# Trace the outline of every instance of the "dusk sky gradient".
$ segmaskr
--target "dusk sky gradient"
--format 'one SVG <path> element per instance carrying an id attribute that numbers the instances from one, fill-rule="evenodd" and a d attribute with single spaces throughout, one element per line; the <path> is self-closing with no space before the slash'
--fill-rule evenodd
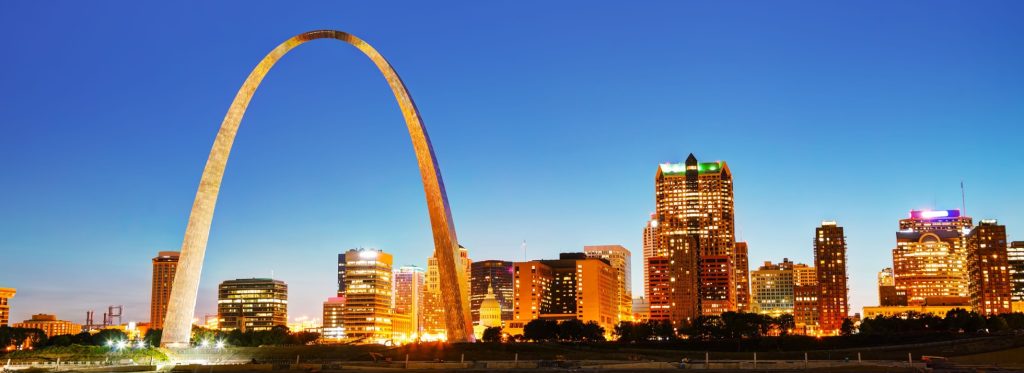
<path id="1" fill-rule="evenodd" d="M 5 37 L 0 70 L 0 287 L 15 287 L 11 321 L 21 321 L 36 313 L 56 313 L 60 318 L 84 323 L 85 311 L 125 304 L 125 320 L 148 321 L 152 257 L 160 250 L 178 250 L 203 167 L 222 117 L 247 74 L 267 52 L 292 35 L 315 29 L 337 29 L 358 35 L 387 57 L 405 81 L 422 114 L 440 164 L 459 238 L 473 259 L 523 260 L 520 243 L 526 240 L 530 259 L 550 258 L 594 244 L 622 244 L 633 252 L 633 295 L 642 294 L 641 232 L 654 206 L 654 175 L 659 162 L 680 162 L 692 151 L 701 161 L 726 160 L 734 174 L 738 238 L 749 243 L 752 269 L 765 260 L 811 262 L 814 228 L 823 220 L 835 220 L 847 230 L 852 312 L 877 303 L 876 272 L 890 265 L 898 221 L 912 209 L 961 207 L 960 181 L 967 186 L 967 216 L 1000 219 L 1013 240 L 1024 240 L 1024 152 L 1024 1 L 680 2 L 556 3 L 538 2 L 84 2 L 0 1 L 0 31 Z M 245 116 L 227 169 L 212 227 L 196 315 L 216 314 L 216 285 L 226 279 L 273 276 L 289 283 L 290 317 L 320 317 L 322 301 L 336 292 L 336 254 L 353 247 L 376 247 L 395 254 L 396 265 L 424 265 L 433 248 L 420 178 L 404 122 L 384 79 L 357 49 L 334 40 L 313 41 L 288 54 L 264 80 Z"/>

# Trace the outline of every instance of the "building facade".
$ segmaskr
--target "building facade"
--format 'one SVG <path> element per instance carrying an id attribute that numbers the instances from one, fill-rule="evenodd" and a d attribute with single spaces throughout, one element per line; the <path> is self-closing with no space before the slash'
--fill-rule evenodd
<path id="1" fill-rule="evenodd" d="M 423 329 L 422 338 L 428 340 L 446 340 L 447 328 L 446 330 L 445 311 L 446 306 L 442 300 L 441 293 L 439 268 L 437 259 L 432 255 L 428 260 L 425 288 L 423 316 Z M 468 250 L 460 244 L 459 249 L 459 260 L 464 267 L 464 278 L 460 280 L 465 283 L 469 283 L 469 279 L 472 269 L 472 262 L 468 255 Z M 467 292 L 464 296 L 464 299 L 469 299 L 469 286 L 465 286 Z"/>
<path id="2" fill-rule="evenodd" d="M 657 255 L 664 255 L 661 253 L 657 253 L 658 227 L 657 215 L 653 212 L 643 229 L 642 254 L 641 262 L 643 265 L 643 297 L 650 297 L 649 281 L 649 275 L 646 264 L 649 259 Z"/>
<path id="3" fill-rule="evenodd" d="M 1024 302 L 1024 241 L 1014 241 L 1009 245 L 1008 252 L 1008 263 L 1012 284 L 1011 295 L 1011 299 L 1013 303 Z"/>
<path id="4" fill-rule="evenodd" d="M 177 267 L 180 252 L 174 251 L 160 251 L 157 256 L 152 259 L 152 278 L 151 291 L 150 328 L 155 329 L 163 329 L 163 325 L 167 312 L 167 307 Z"/>
<path id="5" fill-rule="evenodd" d="M 768 261 L 751 273 L 752 295 L 751 312 L 776 317 L 786 314 L 792 314 L 794 310 L 795 295 L 794 290 L 794 263 L 785 258 L 781 263 L 775 264 Z"/>
<path id="6" fill-rule="evenodd" d="M 343 317 L 344 313 L 345 297 L 329 297 L 323 304 L 323 312 L 322 316 L 323 324 L 322 326 L 323 330 L 322 334 L 324 339 L 328 341 L 336 342 L 344 340 L 346 337 L 344 330 Z"/>
<path id="7" fill-rule="evenodd" d="M 847 276 L 847 249 L 843 227 L 839 226 L 833 221 L 825 221 L 816 229 L 814 243 L 814 252 L 818 289 L 818 308 L 819 312 L 818 323 L 820 333 L 826 335 L 835 335 L 839 333 L 842 323 L 849 315 Z"/>
<path id="8" fill-rule="evenodd" d="M 619 294 L 615 297 L 619 299 L 617 315 L 619 322 L 624 321 L 632 321 L 632 297 L 631 266 L 631 254 L 629 250 L 620 245 L 600 245 L 598 246 L 584 246 L 584 252 L 588 257 L 593 258 L 604 259 L 610 263 L 615 271 L 616 275 L 615 291 Z"/>
<path id="9" fill-rule="evenodd" d="M 48 338 L 60 335 L 79 334 L 82 330 L 82 325 L 68 321 L 58 320 L 55 315 L 45 314 L 34 314 L 31 318 L 20 323 L 13 324 L 12 327 L 17 328 L 39 329 L 43 331 Z"/>
<path id="10" fill-rule="evenodd" d="M 969 291 L 967 271 L 965 236 L 972 226 L 971 217 L 961 216 L 959 210 L 913 210 L 908 218 L 899 220 L 900 229 L 897 233 L 897 245 L 893 252 L 893 268 L 896 291 L 906 293 L 908 305 L 915 306 L 929 303 L 928 298 L 935 298 L 930 303 L 940 302 L 969 305 Z"/>
<path id="11" fill-rule="evenodd" d="M 539 260 L 514 263 L 514 276 L 515 290 L 513 312 L 514 316 L 510 326 L 510 333 L 522 333 L 522 328 L 530 321 L 538 318 L 555 320 L 578 319 L 584 322 L 595 321 L 609 333 L 617 322 L 619 302 L 617 298 L 618 293 L 614 289 L 616 282 L 616 272 L 609 262 L 603 259 L 589 258 L 583 253 L 563 253 L 558 260 Z"/>
<path id="12" fill-rule="evenodd" d="M 223 281 L 218 288 L 218 324 L 220 329 L 238 329 L 243 332 L 252 331 L 264 331 L 269 330 L 276 326 L 287 326 L 288 286 L 283 281 L 266 278 L 249 278 Z"/>
<path id="13" fill-rule="evenodd" d="M 360 248 L 349 250 L 345 253 L 345 304 L 343 308 L 342 321 L 346 339 L 355 342 L 380 343 L 393 339 L 392 309 L 391 311 L 393 292 L 392 255 L 376 249 Z"/>
<path id="14" fill-rule="evenodd" d="M 417 338 L 422 331 L 423 325 L 422 310 L 424 306 L 425 282 L 425 269 L 415 266 L 404 266 L 397 269 L 394 274 L 394 294 L 393 311 L 395 315 L 401 315 L 408 319 L 401 328 L 396 325 L 393 331 L 398 339 L 412 340 Z"/>
<path id="15" fill-rule="evenodd" d="M 494 295 L 501 308 L 501 320 L 508 321 L 513 319 L 513 304 L 512 300 L 514 295 L 513 278 L 513 263 L 509 261 L 493 260 L 471 262 L 470 281 L 470 291 L 471 312 L 474 323 L 480 323 L 480 308 L 482 303 L 487 297 L 488 289 L 493 290 Z"/>
<path id="16" fill-rule="evenodd" d="M 905 290 L 897 288 L 895 284 L 895 277 L 892 267 L 888 268 L 885 268 L 879 272 L 877 280 L 878 282 L 879 304 L 881 306 L 907 306 L 907 298 Z"/>
<path id="17" fill-rule="evenodd" d="M 9 299 L 13 297 L 16 293 L 16 289 L 12 288 L 0 288 L 0 326 L 6 326 L 9 324 L 10 314 L 10 310 Z"/>
<path id="18" fill-rule="evenodd" d="M 751 298 L 748 244 L 745 242 L 735 242 L 734 250 L 736 277 L 736 310 L 742 312 L 749 312 L 751 307 Z"/>
<path id="19" fill-rule="evenodd" d="M 1012 282 L 1008 257 L 1007 238 L 1005 226 L 999 224 L 994 220 L 983 220 L 966 235 L 967 257 L 967 267 L 971 305 L 976 312 L 983 315 L 997 315 L 1011 312 L 1012 308 L 1011 304 Z"/>

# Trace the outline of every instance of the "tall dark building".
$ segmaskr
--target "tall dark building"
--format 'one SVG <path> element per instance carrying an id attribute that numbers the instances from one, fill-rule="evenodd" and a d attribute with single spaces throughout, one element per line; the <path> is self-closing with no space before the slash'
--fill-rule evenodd
<path id="1" fill-rule="evenodd" d="M 973 310 L 983 315 L 996 315 L 1011 312 L 1011 300 L 1012 282 L 1009 271 L 1009 264 L 1007 254 L 1007 239 L 1005 226 L 999 224 L 994 220 L 982 220 L 979 225 L 975 227 L 966 235 L 967 249 L 967 262 L 970 298 Z"/>
<path id="2" fill-rule="evenodd" d="M 346 260 L 345 253 L 339 253 L 338 256 L 338 286 L 337 297 L 344 297 L 346 288 L 345 287 Z"/>
<path id="3" fill-rule="evenodd" d="M 843 322 L 848 316 L 849 308 L 848 304 L 847 269 L 846 243 L 843 228 L 832 221 L 825 221 L 816 230 L 814 245 L 814 252 L 818 289 L 819 331 L 825 335 L 837 335 Z"/>
<path id="4" fill-rule="evenodd" d="M 737 311 L 746 312 L 750 311 L 751 303 L 748 244 L 745 242 L 736 242 L 734 249 L 736 276 L 736 305 Z"/>
<path id="5" fill-rule="evenodd" d="M 647 275 L 652 319 L 658 320 L 659 315 L 671 315 L 671 321 L 676 324 L 688 322 L 699 315 L 714 315 L 737 309 L 737 292 L 735 258 L 734 210 L 732 177 L 727 164 L 722 161 L 700 163 L 691 153 L 684 163 L 668 163 L 660 165 L 655 175 L 656 208 L 655 219 L 658 223 L 657 237 L 652 255 L 646 261 L 654 263 L 670 262 L 667 275 Z M 653 288 L 669 287 L 668 298 L 655 296 Z M 653 280 L 658 278 L 670 280 L 669 284 L 655 284 Z M 644 268 L 648 272 L 654 268 Z"/>
<path id="6" fill-rule="evenodd" d="M 266 278 L 252 278 L 223 281 L 219 286 L 218 292 L 218 308 L 219 328 L 224 329 L 239 329 L 243 331 L 265 331 L 279 325 L 287 326 L 287 285 L 283 281 Z"/>
<path id="7" fill-rule="evenodd" d="M 470 282 L 471 294 L 470 298 L 471 306 L 471 312 L 474 322 L 479 322 L 481 304 L 487 296 L 488 286 L 492 286 L 494 295 L 501 308 L 501 320 L 505 321 L 512 320 L 513 314 L 513 298 L 514 294 L 513 273 L 513 263 L 508 261 L 492 260 L 472 262 Z"/>
<path id="8" fill-rule="evenodd" d="M 1024 302 L 1024 241 L 1014 241 L 1009 245 L 1008 252 L 1008 263 L 1010 271 L 1010 275 L 1013 283 L 1011 293 L 1012 302 Z"/>

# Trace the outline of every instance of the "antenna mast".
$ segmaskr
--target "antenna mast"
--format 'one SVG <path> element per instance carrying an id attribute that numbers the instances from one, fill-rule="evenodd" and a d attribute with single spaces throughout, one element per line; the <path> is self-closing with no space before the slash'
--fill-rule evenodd
<path id="1" fill-rule="evenodd" d="M 963 180 L 962 178 L 960 185 L 961 189 L 962 203 L 962 216 L 967 216 L 966 208 L 965 189 Z"/>
<path id="2" fill-rule="evenodd" d="M 523 241 L 522 242 L 521 247 L 523 256 L 523 260 L 524 262 L 528 261 L 527 255 L 526 254 L 527 248 L 527 244 L 525 240 Z"/>

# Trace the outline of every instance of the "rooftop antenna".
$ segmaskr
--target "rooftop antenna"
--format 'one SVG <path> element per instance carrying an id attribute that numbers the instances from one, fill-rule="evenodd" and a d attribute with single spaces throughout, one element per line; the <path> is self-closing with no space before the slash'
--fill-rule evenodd
<path id="1" fill-rule="evenodd" d="M 962 202 L 962 211 L 961 215 L 963 216 L 967 216 L 966 207 L 966 203 L 964 182 L 962 178 L 961 180 L 960 186 L 961 190 Z"/>
<path id="2" fill-rule="evenodd" d="M 527 244 L 525 240 L 523 240 L 521 246 L 523 256 L 523 260 L 524 262 L 528 261 L 526 253 L 527 249 Z"/>

